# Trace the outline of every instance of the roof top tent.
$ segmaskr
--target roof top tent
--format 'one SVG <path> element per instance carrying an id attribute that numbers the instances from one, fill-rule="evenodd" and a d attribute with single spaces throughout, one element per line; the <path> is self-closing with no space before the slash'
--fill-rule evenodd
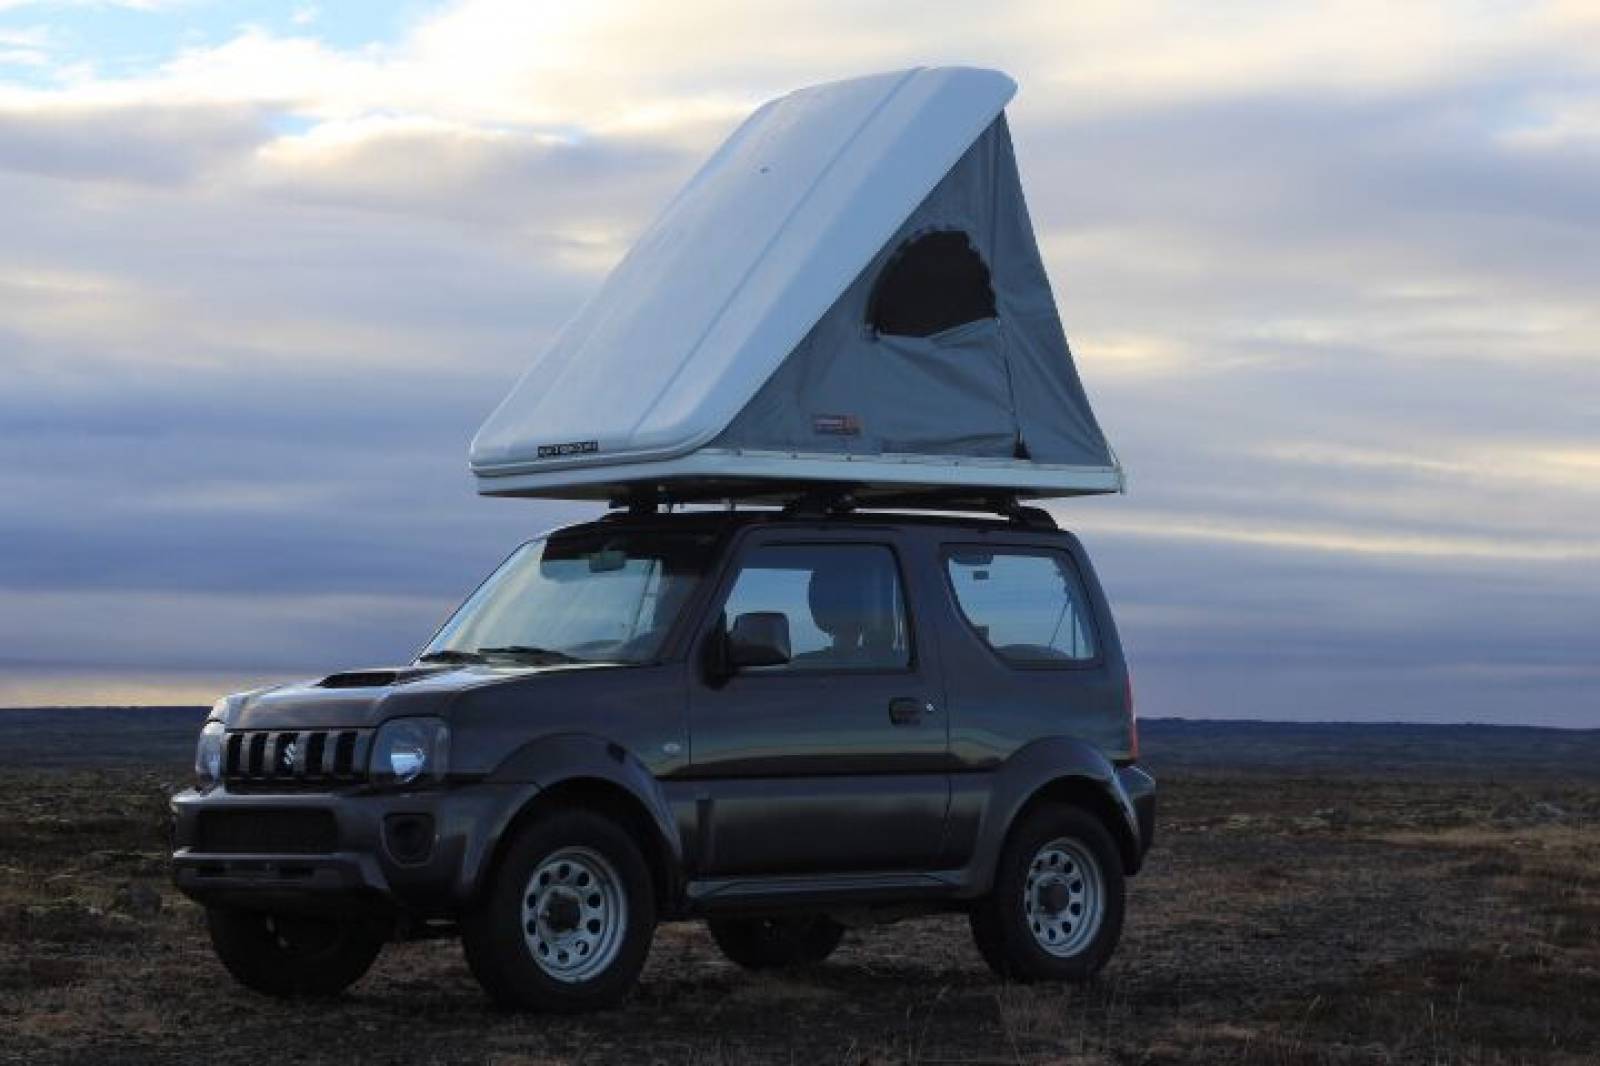
<path id="1" fill-rule="evenodd" d="M 1121 491 L 1122 471 L 1094 417 L 1074 367 L 1027 213 L 1003 109 L 1016 85 L 999 71 L 932 67 L 808 87 L 768 103 L 747 119 L 677 195 L 483 425 L 472 444 L 471 462 L 481 494 L 605 500 L 787 499 L 824 483 L 866 500 L 1065 496 Z"/>

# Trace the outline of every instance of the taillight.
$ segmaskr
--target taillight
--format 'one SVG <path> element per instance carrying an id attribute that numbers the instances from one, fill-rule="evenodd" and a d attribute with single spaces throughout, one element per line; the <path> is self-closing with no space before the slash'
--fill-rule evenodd
<path id="1" fill-rule="evenodd" d="M 1130 758 L 1133 762 L 1139 759 L 1139 734 L 1137 717 L 1135 706 L 1131 670 L 1128 670 L 1125 677 L 1126 705 L 1128 720 L 1130 740 Z"/>

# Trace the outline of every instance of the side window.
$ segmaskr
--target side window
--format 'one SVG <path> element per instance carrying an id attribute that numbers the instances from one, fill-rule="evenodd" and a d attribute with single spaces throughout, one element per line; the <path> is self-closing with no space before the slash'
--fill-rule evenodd
<path id="1" fill-rule="evenodd" d="M 1073 565 L 1065 554 L 1047 550 L 1003 550 L 957 547 L 947 553 L 947 571 L 960 608 L 979 636 L 1007 661 L 1022 664 L 1058 664 L 1093 660 L 1097 652 L 1088 601 Z"/>
<path id="2" fill-rule="evenodd" d="M 792 658 L 787 666 L 762 669 L 769 672 L 852 669 L 904 669 L 910 666 L 910 644 L 898 571 L 893 553 L 887 547 L 867 545 L 777 545 L 758 548 L 747 556 L 723 609 L 729 626 L 743 613 L 776 612 L 787 618 Z"/>

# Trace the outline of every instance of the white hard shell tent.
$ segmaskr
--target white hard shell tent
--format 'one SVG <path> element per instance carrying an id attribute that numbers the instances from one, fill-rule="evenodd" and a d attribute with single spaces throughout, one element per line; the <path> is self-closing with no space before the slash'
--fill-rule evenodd
<path id="1" fill-rule="evenodd" d="M 784 96 L 759 108 L 682 189 L 479 430 L 470 458 L 481 493 L 582 499 L 780 497 L 821 482 L 882 499 L 993 492 L 1035 498 L 1120 491 L 1123 477 L 1079 383 L 1028 217 L 1003 110 L 1016 85 L 1000 72 L 965 68 L 924 68 L 816 86 Z"/>

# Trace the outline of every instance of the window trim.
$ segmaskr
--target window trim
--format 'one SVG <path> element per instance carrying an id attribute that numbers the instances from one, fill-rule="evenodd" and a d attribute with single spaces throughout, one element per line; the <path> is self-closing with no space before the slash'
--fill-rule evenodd
<path id="1" fill-rule="evenodd" d="M 1028 671 L 1076 671 L 1097 669 L 1105 664 L 1105 651 L 1095 604 L 1091 597 L 1081 569 L 1070 551 L 1058 547 L 974 542 L 944 542 L 940 549 L 940 567 L 943 583 L 950 601 L 966 632 L 997 663 L 1008 669 Z M 1082 594 L 1082 618 L 1094 643 L 1095 654 L 1090 658 L 1059 661 L 1021 661 L 1007 658 L 979 631 L 977 625 L 967 612 L 953 581 L 950 566 L 952 556 L 964 549 L 983 551 L 996 555 L 1004 554 L 1056 558 L 1065 561 Z"/>
<path id="2" fill-rule="evenodd" d="M 845 539 L 815 539 L 783 535 L 771 538 L 759 537 L 739 545 L 707 609 L 706 621 L 697 648 L 697 658 L 706 653 L 706 641 L 713 639 L 718 629 L 718 619 L 724 615 L 727 601 L 749 557 L 756 552 L 769 548 L 792 548 L 867 547 L 884 549 L 889 553 L 899 587 L 908 645 L 908 660 L 904 667 L 828 667 L 802 670 L 772 667 L 735 671 L 728 681 L 744 678 L 795 679 L 834 677 L 887 676 L 901 677 L 920 673 L 919 643 L 904 562 L 897 544 L 890 540 L 853 538 Z"/>

